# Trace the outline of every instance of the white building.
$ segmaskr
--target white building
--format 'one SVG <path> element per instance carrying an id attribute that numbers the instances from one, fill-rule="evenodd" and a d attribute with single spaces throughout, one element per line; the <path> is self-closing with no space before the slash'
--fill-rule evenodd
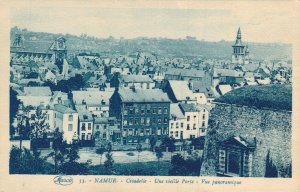
<path id="1" fill-rule="evenodd" d="M 72 143 L 73 140 L 77 140 L 78 138 L 78 131 L 77 133 L 78 127 L 78 113 L 74 110 L 64 105 L 60 104 L 56 104 L 55 106 L 54 104 L 54 127 L 58 128 L 64 135 L 64 138 L 68 144 Z"/>
<path id="2" fill-rule="evenodd" d="M 170 112 L 169 129 L 169 136 L 174 138 L 175 139 L 179 140 L 180 139 L 186 139 L 184 133 L 186 129 L 186 119 L 183 113 L 178 104 L 179 103 L 172 103 L 170 106 Z"/>

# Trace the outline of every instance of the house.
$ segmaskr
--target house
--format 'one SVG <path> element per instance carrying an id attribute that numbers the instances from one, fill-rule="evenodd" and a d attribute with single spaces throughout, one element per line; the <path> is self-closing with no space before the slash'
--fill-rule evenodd
<path id="1" fill-rule="evenodd" d="M 230 69 L 227 69 L 213 68 L 213 83 L 212 83 L 214 87 L 215 87 L 220 84 L 239 84 L 243 82 L 244 81 L 244 77 L 243 72 Z"/>
<path id="2" fill-rule="evenodd" d="M 165 73 L 165 79 L 168 80 L 188 80 L 186 81 L 193 80 L 204 81 L 211 82 L 211 76 L 206 72 L 201 70 L 189 69 L 171 68 L 169 68 Z"/>
<path id="3" fill-rule="evenodd" d="M 24 106 L 28 106 L 30 105 L 34 107 L 36 107 L 42 104 L 46 105 L 49 103 L 52 96 L 52 93 L 50 87 L 24 87 L 24 88 L 23 92 L 19 95 L 17 97 L 23 104 Z"/>
<path id="4" fill-rule="evenodd" d="M 79 140 L 84 142 L 85 141 L 92 141 L 93 139 L 93 122 L 94 120 L 92 114 L 87 110 L 87 106 L 85 105 L 75 105 L 76 110 L 78 114 L 78 124 L 79 124 L 77 133 L 79 137 Z"/>
<path id="5" fill-rule="evenodd" d="M 94 120 L 94 132 L 93 134 L 97 142 L 98 141 L 107 141 L 115 143 L 120 143 L 121 141 L 121 132 L 120 125 L 116 118 L 114 117 L 95 117 Z"/>
<path id="6" fill-rule="evenodd" d="M 91 112 L 94 116 L 103 117 L 108 117 L 109 115 L 109 98 L 112 96 L 113 92 L 107 91 L 72 91 L 73 97 L 73 101 L 75 105 L 85 105 L 87 106 L 87 110 Z"/>
<path id="7" fill-rule="evenodd" d="M 212 103 L 216 96 L 216 93 L 214 89 L 210 85 L 205 82 L 199 81 L 190 81 L 189 84 L 190 89 L 192 90 L 193 94 L 197 101 L 197 104 L 208 104 Z"/>
<path id="8" fill-rule="evenodd" d="M 74 110 L 68 106 L 66 106 L 62 104 L 55 104 L 54 107 L 54 127 L 58 128 L 63 134 L 64 138 L 68 144 L 70 144 L 74 141 L 72 140 L 78 140 L 78 113 Z"/>
<path id="9" fill-rule="evenodd" d="M 186 120 L 185 116 L 180 108 L 178 103 L 172 103 L 170 106 L 170 112 L 169 129 L 169 136 L 172 137 L 177 140 L 183 140 L 184 138 L 184 133 L 186 129 Z"/>
<path id="10" fill-rule="evenodd" d="M 170 109 L 170 101 L 167 94 L 158 89 L 135 89 L 134 87 L 130 89 L 124 88 L 116 89 L 114 93 L 110 99 L 110 117 L 116 117 L 121 124 L 122 136 L 123 143 L 126 144 L 142 142 L 149 142 L 149 137 L 152 135 L 156 135 L 160 138 L 168 135 L 169 133 L 168 129 L 169 125 Z"/>

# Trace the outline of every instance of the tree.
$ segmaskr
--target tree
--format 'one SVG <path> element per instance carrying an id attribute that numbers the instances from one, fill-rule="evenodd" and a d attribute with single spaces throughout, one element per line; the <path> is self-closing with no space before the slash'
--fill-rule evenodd
<path id="1" fill-rule="evenodd" d="M 270 151 L 269 149 L 267 154 L 266 161 L 265 177 L 271 178 L 274 177 L 278 177 L 278 171 L 276 165 L 274 165 L 272 159 L 270 155 Z"/>
<path id="2" fill-rule="evenodd" d="M 150 150 L 153 152 L 155 148 L 155 146 L 157 142 L 157 137 L 153 135 L 150 137 L 150 142 L 149 140 L 150 146 Z"/>
<path id="3" fill-rule="evenodd" d="M 104 154 L 105 150 L 105 149 L 104 145 L 101 145 L 100 147 L 96 149 L 96 152 L 99 156 L 100 154 L 100 167 L 102 163 L 102 155 Z"/>
<path id="4" fill-rule="evenodd" d="M 106 161 L 104 163 L 105 168 L 110 169 L 113 167 L 114 161 L 112 155 L 112 148 L 111 143 L 108 143 L 106 147 L 107 152 L 105 156 L 106 156 Z"/>
<path id="5" fill-rule="evenodd" d="M 33 151 L 36 152 L 39 144 L 42 140 L 46 139 L 47 133 L 47 132 L 49 129 L 49 124 L 46 123 L 47 115 L 48 114 L 44 113 L 40 107 L 37 107 L 34 114 L 31 119 L 31 135 L 30 133 L 32 145 L 31 146 Z"/>
<path id="6" fill-rule="evenodd" d="M 21 149 L 15 146 L 13 146 L 10 152 L 9 164 L 9 168 L 10 174 L 53 174 L 53 167 L 42 158 L 40 156 L 36 156 L 29 150 L 25 148 Z M 20 158 L 19 154 L 22 154 L 22 157 Z"/>
<path id="7" fill-rule="evenodd" d="M 9 110 L 10 116 L 9 115 L 10 130 L 10 134 L 12 137 L 15 133 L 15 129 L 12 124 L 13 124 L 14 118 L 16 118 L 18 110 L 19 110 L 19 107 L 21 103 L 20 100 L 17 99 L 17 93 L 11 86 L 10 88 L 10 106 Z"/>
<path id="8" fill-rule="evenodd" d="M 67 145 L 66 141 L 63 138 L 63 133 L 59 132 L 58 127 L 54 132 L 54 137 L 52 146 L 53 152 L 49 153 L 49 155 L 45 158 L 52 157 L 54 161 L 54 168 L 56 174 L 64 162 L 66 158 L 67 153 L 68 155 Z"/>
<path id="9" fill-rule="evenodd" d="M 163 157 L 162 148 L 160 147 L 155 147 L 155 151 L 158 162 L 157 165 L 157 169 L 159 166 L 159 162 L 162 157 Z"/>
<path id="10" fill-rule="evenodd" d="M 174 155 L 172 155 L 176 148 L 175 145 L 175 139 L 172 137 L 164 137 L 162 140 L 161 147 L 166 148 L 167 148 L 170 153 L 171 151 L 171 158 L 172 160 L 172 156 Z"/>
<path id="11" fill-rule="evenodd" d="M 138 153 L 138 161 L 139 163 L 140 152 L 142 152 L 142 146 L 139 142 L 136 147 L 136 149 Z"/>
<path id="12" fill-rule="evenodd" d="M 184 158 L 179 154 L 177 154 L 173 156 L 171 160 L 172 167 L 169 171 L 169 175 L 183 176 L 188 175 L 188 172 L 186 167 L 184 166 L 186 166 L 186 162 Z"/>

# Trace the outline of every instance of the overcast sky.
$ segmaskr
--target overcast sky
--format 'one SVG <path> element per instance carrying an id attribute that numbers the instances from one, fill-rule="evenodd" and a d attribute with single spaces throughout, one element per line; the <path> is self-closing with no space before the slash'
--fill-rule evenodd
<path id="1" fill-rule="evenodd" d="M 243 5 L 242 8 L 237 6 L 216 7 L 206 6 L 205 9 L 200 6 L 196 7 L 190 6 L 182 6 L 179 9 L 178 5 L 169 7 L 163 6 L 154 6 L 147 8 L 140 6 L 133 7 L 129 6 L 120 7 L 116 6 L 96 7 L 89 6 L 81 7 L 76 6 L 60 7 L 47 6 L 39 7 L 26 6 L 16 7 L 11 9 L 11 27 L 16 26 L 30 30 L 41 32 L 62 33 L 68 33 L 78 35 L 85 33 L 86 34 L 98 37 L 105 37 L 112 36 L 118 38 L 120 37 L 131 38 L 143 36 L 148 37 L 184 38 L 188 35 L 209 41 L 217 41 L 224 40 L 231 41 L 235 38 L 238 27 L 241 27 L 243 41 L 256 42 L 280 42 L 289 43 L 294 38 L 292 33 L 294 16 L 291 12 L 291 9 L 284 9 L 279 6 L 274 7 L 251 6 Z"/>

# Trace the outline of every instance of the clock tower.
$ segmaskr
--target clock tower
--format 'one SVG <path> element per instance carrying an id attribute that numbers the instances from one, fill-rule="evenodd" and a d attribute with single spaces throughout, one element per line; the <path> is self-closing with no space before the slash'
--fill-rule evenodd
<path id="1" fill-rule="evenodd" d="M 67 51 L 66 40 L 64 37 L 60 37 L 58 38 L 57 38 L 53 44 L 52 43 L 51 49 L 54 53 L 54 64 L 57 65 L 58 69 L 59 69 L 59 73 L 65 77 L 66 78 L 68 74 L 68 68 L 67 55 Z"/>

